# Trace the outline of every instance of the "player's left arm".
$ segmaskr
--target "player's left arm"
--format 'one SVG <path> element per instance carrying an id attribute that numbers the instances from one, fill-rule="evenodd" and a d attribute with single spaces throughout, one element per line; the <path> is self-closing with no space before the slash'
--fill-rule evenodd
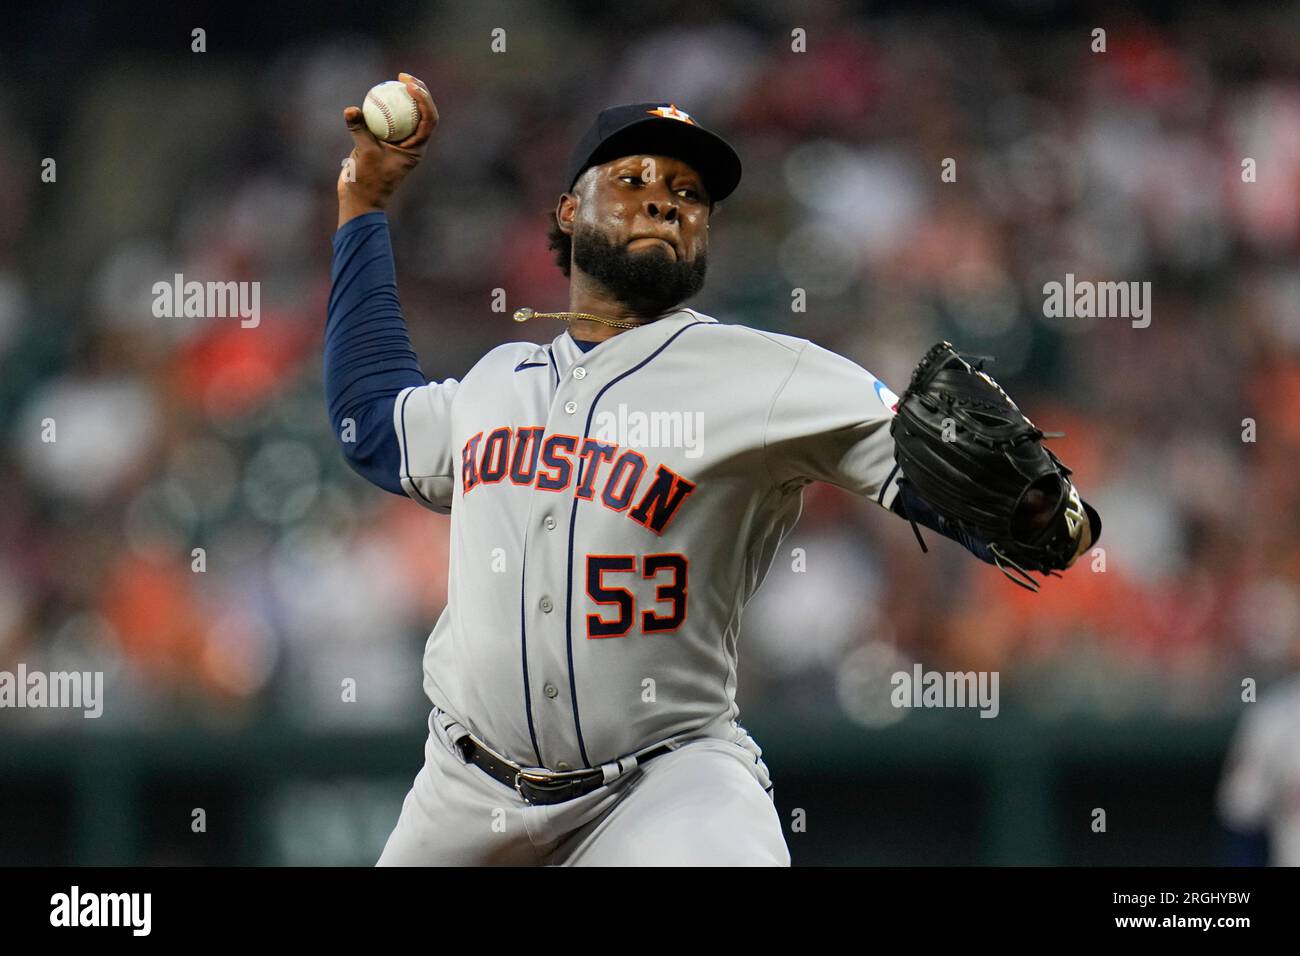
<path id="1" fill-rule="evenodd" d="M 772 482 L 783 490 L 793 490 L 814 480 L 828 482 L 861 497 L 867 497 L 889 510 L 900 490 L 889 428 L 896 396 L 867 370 L 848 359 L 810 342 L 802 343 L 770 405 L 764 430 L 763 455 Z"/>
<path id="2" fill-rule="evenodd" d="M 956 541 L 985 563 L 995 564 L 986 542 L 976 539 L 949 522 L 904 483 L 900 483 L 890 428 L 898 397 L 872 373 L 847 358 L 809 342 L 801 350 L 771 406 L 765 431 L 764 451 L 770 475 L 778 486 L 793 488 L 813 480 L 824 481 L 872 500 L 895 515 L 903 516 Z M 1040 531 L 1054 514 L 1046 497 L 1035 491 L 1026 496 L 1025 520 Z M 1089 548 L 1100 528 L 1085 521 L 1071 564 Z"/>

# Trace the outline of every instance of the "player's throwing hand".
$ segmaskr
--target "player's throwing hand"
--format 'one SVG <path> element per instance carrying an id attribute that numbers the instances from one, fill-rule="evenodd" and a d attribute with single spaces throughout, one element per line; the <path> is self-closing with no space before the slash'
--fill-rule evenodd
<path id="1" fill-rule="evenodd" d="M 345 122 L 355 144 L 348 163 L 344 164 L 337 185 L 340 206 L 339 225 L 365 213 L 384 209 L 394 192 L 407 175 L 419 162 L 430 137 L 439 120 L 438 111 L 424 82 L 409 74 L 400 72 L 397 79 L 404 83 L 418 105 L 420 117 L 414 132 L 406 139 L 393 143 L 380 141 L 368 129 L 361 109 L 353 105 L 343 110 Z"/>

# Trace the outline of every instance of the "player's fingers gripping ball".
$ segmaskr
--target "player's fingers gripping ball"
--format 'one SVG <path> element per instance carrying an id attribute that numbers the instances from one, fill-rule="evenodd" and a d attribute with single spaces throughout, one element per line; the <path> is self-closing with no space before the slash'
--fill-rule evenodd
<path id="1" fill-rule="evenodd" d="M 1036 590 L 1038 585 L 1025 571 L 1048 573 L 1066 569 L 1077 555 L 1084 529 L 1096 513 L 1083 502 L 1069 478 L 1072 472 L 1042 442 L 1044 435 L 979 364 L 971 365 L 948 342 L 934 345 L 919 362 L 890 427 L 903 480 L 945 519 L 988 545 L 1000 567 L 1014 582 Z"/>
<path id="2" fill-rule="evenodd" d="M 386 142 L 400 142 L 413 134 L 420 120 L 419 106 L 405 84 L 399 81 L 388 81 L 372 87 L 366 95 L 362 108 L 363 115 L 368 129 L 379 139 Z"/>

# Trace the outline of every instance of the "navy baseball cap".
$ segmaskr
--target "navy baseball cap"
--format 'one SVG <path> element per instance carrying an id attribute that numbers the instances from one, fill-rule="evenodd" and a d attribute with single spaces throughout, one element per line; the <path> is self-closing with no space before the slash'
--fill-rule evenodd
<path id="1" fill-rule="evenodd" d="M 601 111 L 573 150 L 568 168 L 570 191 L 584 170 L 620 157 L 635 154 L 668 155 L 688 163 L 701 175 L 712 202 L 719 202 L 734 191 L 741 179 L 741 162 L 735 150 L 721 137 L 701 126 L 694 118 L 671 103 L 647 102 L 610 107 Z"/>

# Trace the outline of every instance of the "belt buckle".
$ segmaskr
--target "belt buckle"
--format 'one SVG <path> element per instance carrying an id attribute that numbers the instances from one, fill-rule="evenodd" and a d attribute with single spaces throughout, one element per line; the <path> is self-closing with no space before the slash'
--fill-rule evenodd
<path id="1" fill-rule="evenodd" d="M 548 781 L 548 776 L 530 772 L 522 768 L 515 771 L 514 788 L 521 798 L 531 805 L 535 804 L 533 798 L 524 791 L 524 785 L 545 785 Z"/>
<path id="2" fill-rule="evenodd" d="M 519 770 L 515 777 L 515 788 L 522 798 L 531 805 L 550 805 L 566 801 L 580 795 L 574 791 L 579 790 L 584 780 L 584 774 L 578 772 L 559 774 L 530 772 L 526 770 Z"/>

